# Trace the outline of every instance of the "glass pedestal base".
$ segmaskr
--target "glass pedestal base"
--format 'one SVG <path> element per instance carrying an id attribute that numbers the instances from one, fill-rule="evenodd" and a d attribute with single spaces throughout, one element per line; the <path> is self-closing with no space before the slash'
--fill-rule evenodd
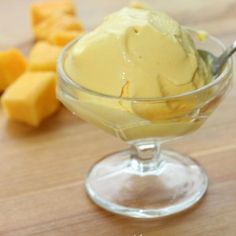
<path id="1" fill-rule="evenodd" d="M 200 200 L 206 192 L 208 184 L 208 179 L 204 170 L 192 159 L 179 153 L 167 150 L 162 150 L 158 160 L 158 164 L 153 166 L 148 170 L 141 170 L 137 168 L 137 164 L 128 150 L 112 154 L 95 164 L 90 171 L 87 177 L 85 186 L 89 196 L 97 205 L 111 212 L 118 214 L 136 218 L 155 218 L 162 217 L 174 214 L 190 208 Z"/>

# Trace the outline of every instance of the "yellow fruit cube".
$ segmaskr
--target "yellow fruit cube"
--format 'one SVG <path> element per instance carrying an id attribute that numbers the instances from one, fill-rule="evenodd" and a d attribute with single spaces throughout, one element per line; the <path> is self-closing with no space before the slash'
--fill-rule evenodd
<path id="1" fill-rule="evenodd" d="M 50 35 L 49 41 L 53 44 L 60 46 L 64 46 L 77 37 L 82 33 L 79 31 L 70 31 L 60 30 L 62 31 L 57 31 L 51 34 L 51 37 Z"/>
<path id="2" fill-rule="evenodd" d="M 51 36 L 53 34 L 56 32 L 64 30 L 69 31 L 82 31 L 83 29 L 82 25 L 81 25 L 75 17 L 69 15 L 65 15 L 60 13 L 56 14 L 55 14 L 43 21 L 41 23 L 34 27 L 34 32 L 36 39 L 41 40 L 48 40 Z"/>
<path id="3" fill-rule="evenodd" d="M 146 3 L 138 1 L 132 1 L 131 0 L 130 5 L 132 8 L 143 9 L 150 8 Z"/>
<path id="4" fill-rule="evenodd" d="M 33 27 L 46 19 L 56 13 L 60 13 L 72 15 L 75 15 L 75 8 L 72 1 L 70 0 L 49 0 L 47 1 L 43 1 L 32 4 L 30 10 L 31 19 L 32 25 Z"/>
<path id="5" fill-rule="evenodd" d="M 18 49 L 13 49 L 10 49 L 3 51 L 0 52 L 0 92 L 4 91 L 9 85 L 13 82 L 25 71 L 26 67 L 26 62 L 24 58 Z"/>
<path id="6" fill-rule="evenodd" d="M 55 92 L 56 80 L 56 73 L 52 72 L 28 72 L 24 74 L 14 83 L 6 90 L 2 97 L 2 103 L 4 112 L 10 120 L 20 121 L 33 126 L 38 126 L 41 122 L 43 120 L 53 114 L 57 110 L 59 106 L 59 102 L 56 98 Z"/>
<path id="7" fill-rule="evenodd" d="M 34 71 L 56 71 L 56 65 L 57 59 L 61 50 L 61 47 L 56 46 L 49 43 L 47 42 L 41 41 L 37 43 L 36 43 L 31 52 L 30 52 L 28 64 L 29 70 Z"/>

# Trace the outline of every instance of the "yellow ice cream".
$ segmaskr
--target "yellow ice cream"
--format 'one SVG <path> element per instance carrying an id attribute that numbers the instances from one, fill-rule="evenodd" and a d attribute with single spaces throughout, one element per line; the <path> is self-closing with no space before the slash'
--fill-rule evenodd
<path id="1" fill-rule="evenodd" d="M 125 8 L 105 18 L 104 22 L 93 31 L 85 35 L 72 46 L 66 55 L 64 61 L 64 70 L 69 77 L 84 87 L 102 94 L 110 95 L 120 98 L 157 98 L 171 96 L 194 90 L 204 85 L 210 81 L 210 76 L 206 65 L 199 55 L 193 43 L 186 30 L 175 21 L 165 14 L 148 9 Z M 199 105 L 204 102 L 205 97 L 189 96 L 185 98 L 171 100 L 138 102 L 125 99 L 112 99 L 78 91 L 78 101 L 65 99 L 64 104 L 82 118 L 93 123 L 107 131 L 126 140 L 132 140 L 151 137 L 162 137 L 177 136 L 194 131 L 203 123 L 202 119 L 194 120 L 193 115 Z"/>
<path id="2" fill-rule="evenodd" d="M 85 87 L 100 93 L 116 96 L 131 97 L 158 97 L 174 95 L 195 89 L 206 84 L 208 77 L 207 70 L 202 60 L 199 56 L 191 40 L 186 32 L 179 24 L 164 13 L 146 9 L 125 8 L 107 17 L 102 24 L 93 31 L 84 36 L 73 48 L 65 63 L 65 70 L 70 77 Z"/>

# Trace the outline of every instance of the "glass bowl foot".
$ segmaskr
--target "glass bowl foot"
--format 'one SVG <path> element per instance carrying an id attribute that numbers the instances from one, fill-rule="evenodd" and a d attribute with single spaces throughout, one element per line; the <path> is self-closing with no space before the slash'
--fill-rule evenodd
<path id="1" fill-rule="evenodd" d="M 141 171 L 134 167 L 135 164 L 128 150 L 112 154 L 95 164 L 90 171 L 87 177 L 85 185 L 89 197 L 99 206 L 111 212 L 122 215 L 137 218 L 158 218 L 174 214 L 190 208 L 200 200 L 206 192 L 208 184 L 208 179 L 204 170 L 195 161 L 188 157 L 173 151 L 165 150 L 161 151 L 157 166 L 147 171 Z"/>

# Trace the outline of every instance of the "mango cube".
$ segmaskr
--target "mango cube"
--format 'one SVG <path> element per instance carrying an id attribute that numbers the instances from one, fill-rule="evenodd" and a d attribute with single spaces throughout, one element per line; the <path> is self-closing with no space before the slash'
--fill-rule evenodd
<path id="1" fill-rule="evenodd" d="M 71 0 L 50 0 L 46 1 L 42 1 L 37 3 L 32 4 L 30 9 L 31 21 L 33 27 L 46 19 L 56 13 L 60 13 L 72 15 L 75 15 L 75 8 Z"/>
<path id="2" fill-rule="evenodd" d="M 48 42 L 41 41 L 37 43 L 36 43 L 34 47 L 33 47 L 29 56 L 29 60 L 28 64 L 29 70 L 34 71 L 56 71 L 56 65 L 57 59 L 61 50 L 61 47 L 49 44 Z"/>
<path id="3" fill-rule="evenodd" d="M 3 51 L 0 52 L 0 92 L 4 91 L 7 87 L 19 77 L 26 69 L 26 62 L 24 58 L 18 49 L 13 49 L 15 48 Z"/>
<path id="4" fill-rule="evenodd" d="M 37 126 L 46 118 L 53 114 L 57 110 L 59 106 L 59 102 L 56 98 L 55 92 L 56 80 L 56 73 L 52 72 L 27 72 L 20 77 L 17 81 L 10 86 L 2 96 L 2 103 L 4 112 L 10 120 L 20 121 L 33 126 Z"/>
<path id="5" fill-rule="evenodd" d="M 41 23 L 34 27 L 34 32 L 36 39 L 41 40 L 48 40 L 51 36 L 53 34 L 56 32 L 61 31 L 77 31 L 82 32 L 83 28 L 82 26 L 74 16 L 67 15 L 59 13 L 57 14 L 55 14 L 41 22 Z"/>
<path id="6" fill-rule="evenodd" d="M 64 46 L 77 37 L 82 33 L 79 31 L 70 31 L 62 30 L 60 31 L 55 32 L 50 36 L 49 40 L 51 43 L 59 46 Z"/>
<path id="7" fill-rule="evenodd" d="M 131 1 L 130 4 L 131 7 L 134 8 L 141 9 L 150 8 L 146 3 L 138 1 Z"/>

